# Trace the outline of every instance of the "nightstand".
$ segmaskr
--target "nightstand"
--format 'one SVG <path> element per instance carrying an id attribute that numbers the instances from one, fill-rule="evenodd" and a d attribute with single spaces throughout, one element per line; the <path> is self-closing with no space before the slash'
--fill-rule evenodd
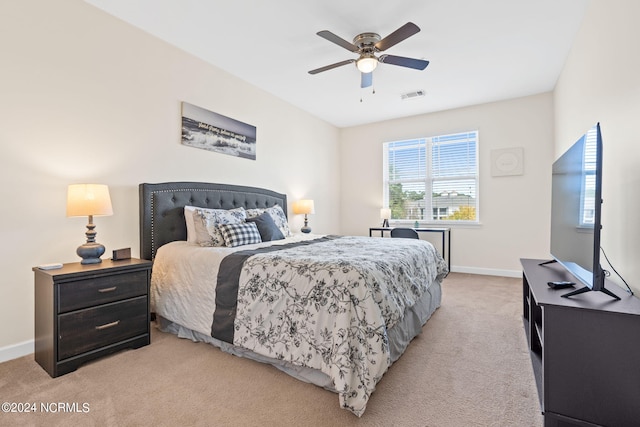
<path id="1" fill-rule="evenodd" d="M 35 279 L 35 359 L 53 378 L 75 370 L 83 363 L 126 348 L 138 348 L 150 344 L 149 289 L 152 261 L 129 259 L 120 261 L 104 260 L 99 264 L 83 265 L 79 263 L 64 264 L 62 268 L 54 270 L 44 270 L 34 267 Z"/>

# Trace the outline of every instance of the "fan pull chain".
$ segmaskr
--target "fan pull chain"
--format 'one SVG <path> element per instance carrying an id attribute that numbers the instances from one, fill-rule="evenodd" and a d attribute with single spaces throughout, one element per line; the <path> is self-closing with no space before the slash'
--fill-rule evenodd
<path id="1" fill-rule="evenodd" d="M 375 95 L 376 91 L 375 92 L 375 87 L 372 87 L 372 95 Z M 362 95 L 360 97 L 360 103 L 362 103 L 363 102 Z"/>

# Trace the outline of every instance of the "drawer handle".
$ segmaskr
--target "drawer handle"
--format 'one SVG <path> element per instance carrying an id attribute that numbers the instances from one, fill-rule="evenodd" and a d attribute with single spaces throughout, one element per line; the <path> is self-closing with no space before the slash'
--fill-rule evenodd
<path id="1" fill-rule="evenodd" d="M 103 293 L 115 291 L 117 288 L 117 286 L 114 286 L 114 287 L 98 289 L 98 292 Z"/>
<path id="2" fill-rule="evenodd" d="M 121 322 L 118 320 L 113 322 L 98 326 L 95 327 L 96 330 L 102 330 L 113 327 L 119 324 Z"/>

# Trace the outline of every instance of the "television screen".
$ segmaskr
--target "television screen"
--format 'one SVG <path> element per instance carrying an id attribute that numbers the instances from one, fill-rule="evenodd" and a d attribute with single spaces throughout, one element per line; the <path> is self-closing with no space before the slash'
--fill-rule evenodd
<path id="1" fill-rule="evenodd" d="M 596 124 L 576 142 L 559 158 L 553 163 L 551 221 L 551 255 L 581 282 L 592 290 L 601 291 L 604 286 L 604 275 L 599 261 L 600 247 L 600 223 L 602 175 L 602 141 L 599 124 Z"/>

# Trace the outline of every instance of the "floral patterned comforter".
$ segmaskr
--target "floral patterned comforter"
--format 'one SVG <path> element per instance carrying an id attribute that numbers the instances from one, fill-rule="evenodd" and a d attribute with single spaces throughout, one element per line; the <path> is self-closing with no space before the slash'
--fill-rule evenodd
<path id="1" fill-rule="evenodd" d="M 339 396 L 341 406 L 360 416 L 364 413 L 367 402 L 377 383 L 391 364 L 387 333 L 401 318 L 406 308 L 412 306 L 427 290 L 433 282 L 442 280 L 448 273 L 447 265 L 432 245 L 424 240 L 359 237 L 345 237 L 323 240 L 313 244 L 253 255 L 244 261 L 239 278 L 232 343 L 266 356 L 322 371 L 330 377 Z"/>

